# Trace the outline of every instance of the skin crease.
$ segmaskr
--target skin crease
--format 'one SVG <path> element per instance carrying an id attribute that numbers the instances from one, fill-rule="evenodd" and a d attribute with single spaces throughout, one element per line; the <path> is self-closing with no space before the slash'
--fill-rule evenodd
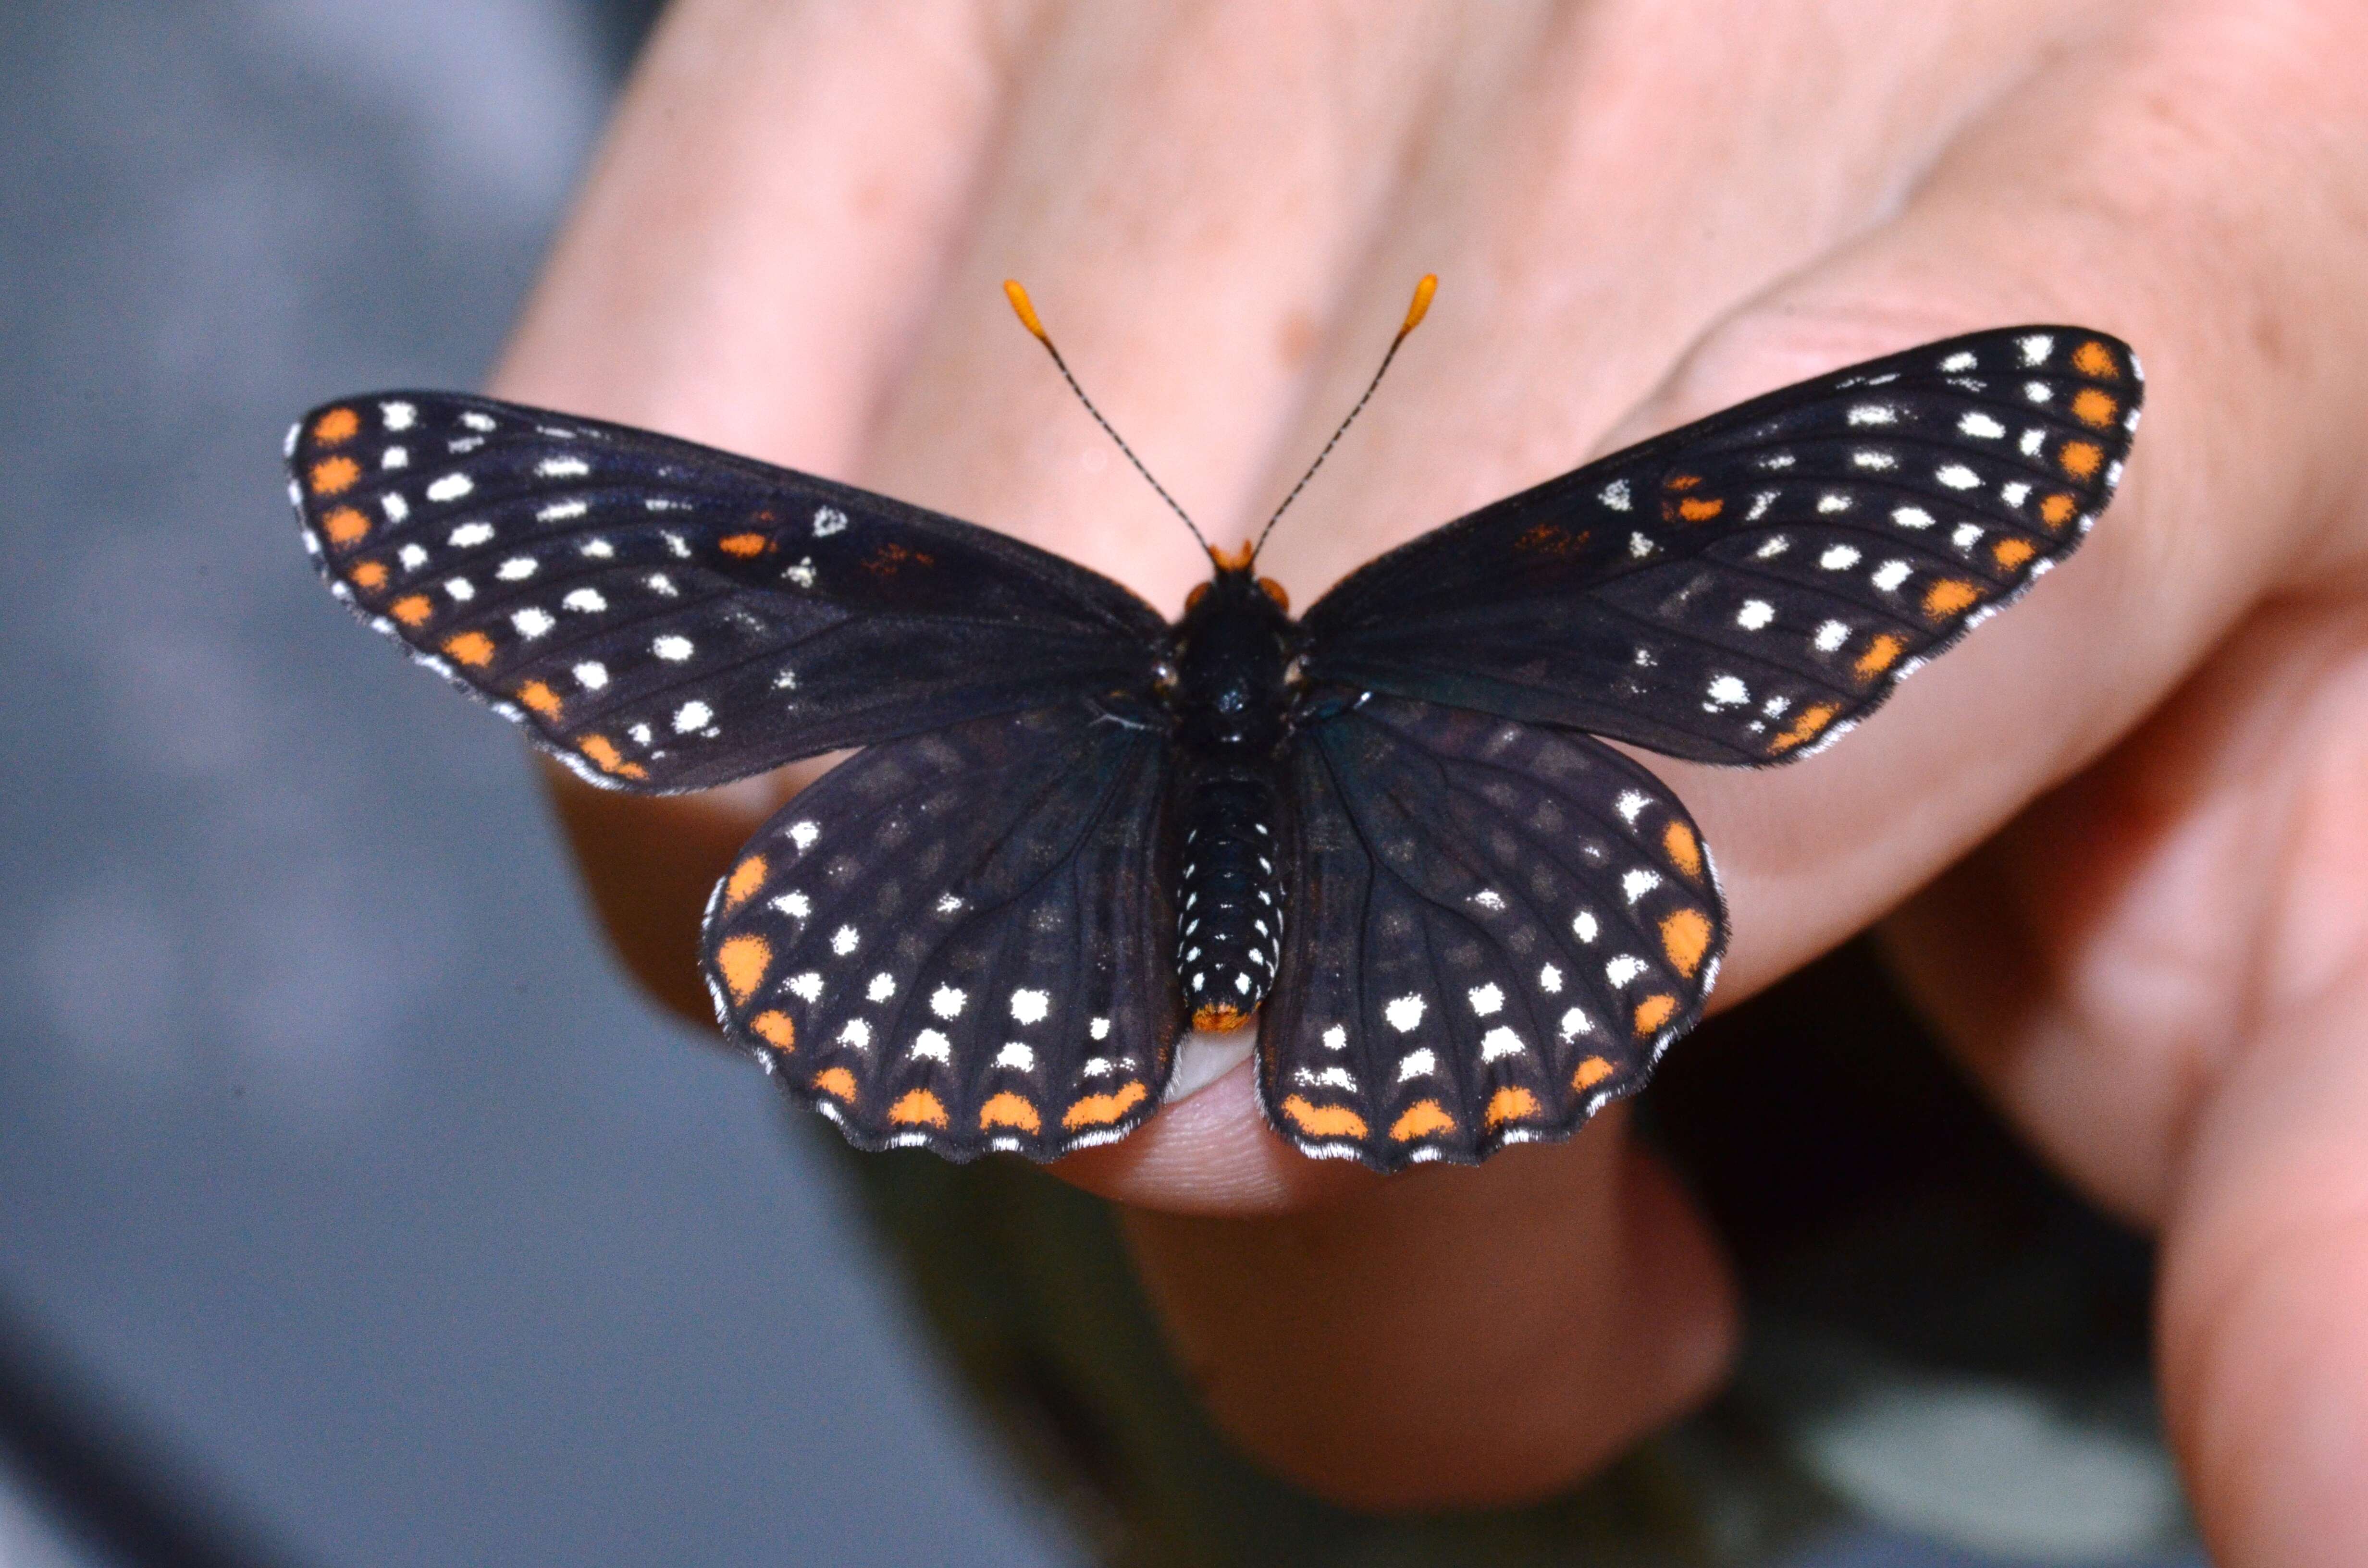
<path id="1" fill-rule="evenodd" d="M 2148 415 L 2122 496 L 2080 556 L 1916 681 L 1848 742 L 1800 766 L 1748 775 L 1656 761 L 1717 851 L 1736 930 L 1718 1000 L 1732 1003 L 1894 909 L 1885 937 L 1903 974 L 2021 1134 L 2095 1199 L 2161 1234 L 2159 1370 L 2177 1449 L 2215 1562 L 2294 1568 L 2368 1562 L 2368 17 L 2332 0 L 2047 6 L 2027 0 L 1732 7 L 1715 4 L 1098 6 L 952 0 L 860 6 L 681 0 L 651 44 L 493 387 L 502 395 L 655 427 L 892 492 L 1018 534 L 1120 578 L 1172 613 L 1206 562 L 1098 435 L 1001 304 L 999 279 L 1021 277 L 1086 384 L 1214 540 L 1254 528 L 1356 392 L 1426 270 L 1442 288 L 1382 394 L 1260 562 L 1301 606 L 1375 551 L 1611 447 L 1825 369 L 1960 331 L 2038 320 L 2090 324 L 2133 341 L 2149 369 Z M 1737 1329 L 1724 1264 L 1687 1201 L 1607 1114 L 1568 1144 L 1390 1180 L 1299 1157 L 1265 1130 L 1240 1072 L 1059 1172 L 1121 1202 L 1145 1284 L 1217 1419 L 1267 1464 L 1352 1506 L 1409 1510 L 1534 1497 L 1583 1474 L 1714 1388 Z M 802 773 L 679 801 L 607 798 L 553 778 L 594 896 L 633 971 L 703 1022 L 693 960 L 698 904 L 736 846 Z"/>

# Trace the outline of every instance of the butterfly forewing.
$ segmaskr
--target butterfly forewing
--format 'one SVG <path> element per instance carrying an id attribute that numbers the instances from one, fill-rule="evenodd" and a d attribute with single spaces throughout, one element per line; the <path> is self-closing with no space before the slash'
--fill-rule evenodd
<path id="1" fill-rule="evenodd" d="M 1305 729 L 1292 762 L 1296 888 L 1281 968 L 1260 1029 L 1262 1096 L 1276 1126 L 1309 1154 L 1351 1156 L 1385 1170 L 1420 1160 L 1477 1161 L 1508 1142 L 1565 1136 L 1602 1104 L 1639 1088 L 1661 1048 L 1697 1019 L 1725 945 L 1725 916 L 1706 850 L 1681 804 L 1645 770 L 1587 735 L 1379 695 L 1340 706 Z"/>
<path id="2" fill-rule="evenodd" d="M 1751 765 L 1791 760 L 1841 733 L 1912 670 L 2071 551 L 2112 494 L 2136 423 L 2142 385 L 2135 359 L 2119 340 L 2073 327 L 2031 327 L 1986 333 L 1920 347 L 1783 390 L 1611 456 L 1436 530 L 1356 572 L 1310 610 L 1310 673 L 1319 678 L 1582 729 L 1696 760 Z"/>
<path id="3" fill-rule="evenodd" d="M 961 1160 L 997 1148 L 1044 1159 L 1121 1135 L 1152 1113 L 1166 1081 L 1181 1012 L 1169 963 L 1174 925 L 1160 857 L 1169 772 L 1165 734 L 1081 701 L 1054 709 L 969 722 L 864 750 L 803 793 L 755 838 L 713 895 L 703 959 L 725 1032 L 757 1053 L 794 1096 L 825 1111 L 861 1147 L 916 1144 Z"/>
<path id="4" fill-rule="evenodd" d="M 427 663 L 483 697 L 594 783 L 644 790 L 701 789 L 803 756 L 1101 691 L 1144 687 L 1164 622 L 1147 605 L 1108 579 L 994 532 L 856 489 L 642 431 L 469 396 L 397 392 L 349 399 L 313 411 L 290 434 L 292 487 L 308 543 L 334 591 Z"/>

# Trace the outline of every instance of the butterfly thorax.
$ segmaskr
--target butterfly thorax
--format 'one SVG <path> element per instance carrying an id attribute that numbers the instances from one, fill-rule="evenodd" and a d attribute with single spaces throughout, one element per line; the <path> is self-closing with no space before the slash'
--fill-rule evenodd
<path id="1" fill-rule="evenodd" d="M 1194 591 L 1178 631 L 1170 699 L 1179 756 L 1176 819 L 1181 831 L 1177 889 L 1178 979 L 1196 1028 L 1227 1030 L 1246 1023 L 1270 990 L 1279 956 L 1283 913 L 1278 753 L 1287 733 L 1297 633 L 1277 589 L 1223 562 L 1212 581 Z"/>

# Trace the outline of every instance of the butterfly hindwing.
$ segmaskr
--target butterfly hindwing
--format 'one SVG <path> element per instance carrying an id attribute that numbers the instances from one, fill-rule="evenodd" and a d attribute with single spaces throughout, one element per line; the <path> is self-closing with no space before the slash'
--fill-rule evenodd
<path id="1" fill-rule="evenodd" d="M 1565 1137 L 1603 1104 L 1640 1088 L 1661 1048 L 1697 1021 L 1726 939 L 1724 910 L 1702 840 L 1675 796 L 1638 765 L 1585 734 L 1391 697 L 1345 695 L 1336 711 L 1304 729 L 1291 771 L 1296 886 L 1277 984 L 1262 1017 L 1259 1074 L 1269 1119 L 1306 1153 L 1354 1157 L 1383 1170 L 1430 1158 L 1474 1163 L 1508 1142 Z"/>
<path id="2" fill-rule="evenodd" d="M 997 1148 L 1045 1159 L 1124 1134 L 1158 1105 L 1182 1009 L 1169 961 L 1174 925 L 1162 857 L 1169 773 L 1165 735 L 1081 701 L 1057 708 L 978 720 L 862 750 L 801 794 L 752 840 L 711 902 L 703 961 L 725 1033 L 757 1054 L 794 1096 L 825 1112 L 862 1148 L 916 1144 L 961 1160 Z"/>
<path id="3" fill-rule="evenodd" d="M 309 547 L 334 592 L 427 663 L 482 697 L 593 783 L 648 790 L 702 789 L 803 756 L 1111 689 L 1143 689 L 1165 622 L 1118 584 L 1012 539 L 868 492 L 631 428 L 474 397 L 405 392 L 352 397 L 313 411 L 290 434 L 291 487 Z"/>
<path id="4" fill-rule="evenodd" d="M 1988 332 L 1918 347 L 1777 392 L 1627 449 L 1453 522 L 1354 572 L 1308 612 L 1310 675 L 1321 679 L 1577 728 L 1698 761 L 1754 765 L 1792 760 L 1840 734 L 1906 676 L 2070 552 L 2112 494 L 2136 424 L 2142 387 L 2137 361 L 2118 339 L 2075 327 L 2026 327 Z"/>

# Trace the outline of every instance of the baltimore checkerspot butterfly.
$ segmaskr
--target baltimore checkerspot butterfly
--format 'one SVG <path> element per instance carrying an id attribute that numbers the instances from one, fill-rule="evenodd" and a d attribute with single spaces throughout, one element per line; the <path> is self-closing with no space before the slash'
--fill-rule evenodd
<path id="1" fill-rule="evenodd" d="M 403 391 L 341 399 L 304 416 L 287 448 L 305 540 L 334 593 L 596 785 L 642 791 L 697 790 L 837 748 L 862 747 L 766 824 L 714 891 L 702 956 L 723 1030 L 863 1147 L 917 1144 L 960 1160 L 1000 1149 L 1044 1160 L 1129 1132 L 1159 1105 L 1183 1030 L 1261 1022 L 1258 1077 L 1268 1117 L 1301 1151 L 1390 1168 L 1568 1135 L 1601 1105 L 1639 1089 L 1663 1049 L 1699 1018 L 1727 932 L 1710 852 L 1678 799 L 1608 739 L 1691 761 L 1756 767 L 1795 761 L 1835 741 L 1917 668 L 2070 553 L 2110 498 L 2138 418 L 2141 371 L 2126 345 L 2082 327 L 1987 331 L 1889 356 L 1762 396 L 1485 507 L 1368 562 L 1294 619 L 1248 546 L 1224 552 L 1173 624 L 1122 585 L 1016 540 L 866 491 L 635 429 L 470 396 Z M 1429 304 L 1427 278 L 1391 354 Z M 1053 347 L 1015 284 L 1022 322 Z"/>

